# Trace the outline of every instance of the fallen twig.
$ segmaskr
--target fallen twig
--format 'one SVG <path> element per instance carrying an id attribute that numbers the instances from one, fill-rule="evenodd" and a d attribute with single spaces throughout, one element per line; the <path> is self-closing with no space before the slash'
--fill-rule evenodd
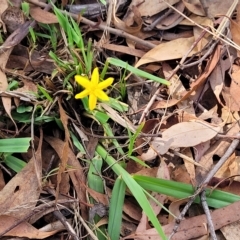
<path id="1" fill-rule="evenodd" d="M 209 231 L 210 231 L 211 239 L 213 240 L 217 240 L 217 239 L 213 223 L 210 211 L 206 201 L 206 192 L 205 190 L 200 194 L 201 202 L 203 208 L 207 219 Z"/>
<path id="2" fill-rule="evenodd" d="M 185 215 L 191 205 L 194 201 L 197 196 L 202 192 L 208 183 L 213 177 L 216 173 L 222 166 L 226 161 L 232 154 L 238 145 L 240 141 L 239 139 L 234 139 L 233 141 L 226 152 L 221 158 L 215 166 L 210 170 L 208 174 L 205 178 L 199 185 L 193 196 L 191 196 L 189 201 L 185 206 L 179 216 L 176 220 L 176 224 L 173 229 L 172 233 L 169 238 L 170 240 L 172 237 L 177 231 L 181 221 Z M 240 133 L 239 134 L 238 132 L 237 137 L 240 137 Z"/>
<path id="3" fill-rule="evenodd" d="M 94 28 L 97 28 L 101 30 L 106 31 L 107 30 L 108 32 L 124 38 L 129 39 L 149 49 L 156 47 L 156 45 L 148 41 L 143 40 L 133 35 L 127 33 L 121 30 L 109 27 L 102 22 L 98 23 L 95 22 L 76 14 L 75 14 L 60 10 L 60 11 L 69 16 L 70 16 L 76 20 L 81 20 L 79 21 Z M 28 2 L 36 5 L 41 7 L 45 7 L 47 4 L 34 0 L 28 0 Z"/>

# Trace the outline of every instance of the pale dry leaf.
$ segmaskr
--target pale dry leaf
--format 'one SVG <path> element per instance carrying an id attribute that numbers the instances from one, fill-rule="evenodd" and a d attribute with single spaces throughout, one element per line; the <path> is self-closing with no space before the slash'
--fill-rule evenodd
<path id="1" fill-rule="evenodd" d="M 8 7 L 8 0 L 0 0 L 0 17 L 1 15 Z"/>
<path id="2" fill-rule="evenodd" d="M 191 180 L 192 184 L 195 185 L 195 168 L 194 164 L 188 161 L 183 158 L 184 164 Z M 182 154 L 183 154 L 192 159 L 193 158 L 192 154 L 192 150 L 191 152 L 190 148 L 185 148 L 184 150 L 183 148 Z"/>
<path id="3" fill-rule="evenodd" d="M 240 221 L 239 221 L 232 223 L 225 226 L 220 229 L 220 230 L 224 236 L 226 240 L 240 239 L 240 231 L 239 233 L 240 225 Z"/>
<path id="4" fill-rule="evenodd" d="M 23 93 L 27 94 L 25 95 L 30 94 L 35 94 L 33 93 L 37 94 L 38 89 L 36 84 L 32 81 L 24 79 L 22 79 L 22 81 L 24 85 L 24 86 L 12 91 L 13 92 L 20 93 L 18 92 Z M 18 98 L 14 98 L 14 102 L 16 106 L 19 106 L 20 102 L 20 99 Z"/>
<path id="5" fill-rule="evenodd" d="M 230 111 L 227 107 L 223 107 L 225 108 L 222 108 L 221 113 L 222 111 L 221 116 L 221 118 L 226 124 L 235 123 L 235 122 L 240 120 L 239 112 L 237 111 Z"/>
<path id="6" fill-rule="evenodd" d="M 235 111 L 239 111 L 240 109 L 240 75 L 240 67 L 236 65 L 233 65 L 233 71 L 231 75 L 232 79 L 230 87 L 230 96 L 232 100 L 233 101 L 229 101 L 230 103 L 230 104 L 226 106 L 231 109 L 229 110 Z"/>
<path id="7" fill-rule="evenodd" d="M 196 121 L 194 122 L 184 122 L 176 124 L 166 130 L 162 133 L 162 139 L 165 141 L 169 141 L 169 138 L 173 140 L 171 143 L 170 147 L 174 148 L 175 147 L 187 147 L 194 146 L 203 142 L 205 142 L 211 139 L 216 136 L 221 129 L 221 127 L 220 126 L 214 127 L 207 123 L 207 122 Z"/>
<path id="8" fill-rule="evenodd" d="M 156 137 L 149 143 L 151 147 L 152 148 L 153 148 L 155 152 L 161 155 L 165 154 L 169 149 L 174 140 L 173 138 L 168 138 L 170 139 L 165 140 L 162 138 Z"/>
<path id="9" fill-rule="evenodd" d="M 240 25 L 239 27 L 240 21 L 240 4 L 238 4 L 236 9 L 237 15 L 235 21 L 232 20 L 230 26 L 231 34 L 234 42 L 238 45 L 240 45 Z M 240 55 L 240 51 L 237 51 L 238 58 Z"/>
<path id="10" fill-rule="evenodd" d="M 221 15 L 226 15 L 229 9 L 234 1 L 228 1 L 216 0 L 206 1 L 207 5 L 208 9 L 207 8 L 208 17 L 212 18 Z"/>
<path id="11" fill-rule="evenodd" d="M 0 0 L 0 18 L 2 14 L 8 7 L 8 1 L 6 0 Z M 3 22 L 2 21 L 1 17 L 0 20 L 0 29 L 3 25 L 4 33 L 6 30 L 6 28 Z"/>
<path id="12" fill-rule="evenodd" d="M 149 51 L 139 60 L 135 66 L 136 67 L 138 67 L 144 64 L 149 63 L 163 61 L 169 60 L 182 58 L 191 47 L 195 40 L 195 39 L 196 38 L 193 37 L 189 38 L 178 38 L 178 39 L 163 43 L 160 44 Z M 197 52 L 195 48 L 188 56 L 190 56 L 195 53 Z"/>

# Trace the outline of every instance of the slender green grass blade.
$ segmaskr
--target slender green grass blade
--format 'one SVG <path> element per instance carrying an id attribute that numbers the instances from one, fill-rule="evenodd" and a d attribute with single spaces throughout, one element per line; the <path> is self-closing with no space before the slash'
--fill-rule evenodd
<path id="1" fill-rule="evenodd" d="M 8 153 L 6 152 L 14 153 L 12 152 L 16 153 L 27 152 L 27 151 L 29 147 L 29 143 L 31 139 L 32 138 L 12 138 L 8 139 L 0 139 L 0 152 Z"/>
<path id="2" fill-rule="evenodd" d="M 194 193 L 194 188 L 189 184 L 177 182 L 169 180 L 159 179 L 151 177 L 136 175 L 133 176 L 133 177 L 139 185 L 143 187 L 145 190 L 157 192 L 163 194 L 174 197 L 180 199 L 188 198 L 192 196 Z M 240 200 L 240 196 L 218 190 L 215 190 L 211 192 L 211 189 L 206 189 L 207 202 L 209 206 L 216 208 L 219 208 L 224 207 L 232 203 Z M 197 197 L 196 202 L 200 202 L 199 197 L 198 199 Z"/>
<path id="3" fill-rule="evenodd" d="M 110 239 L 120 239 L 120 231 L 122 223 L 122 213 L 124 201 L 126 186 L 126 185 L 120 175 L 116 180 L 113 188 L 111 200 L 110 202 L 109 213 L 108 229 L 108 233 L 110 237 Z"/>
<path id="4" fill-rule="evenodd" d="M 155 215 L 151 206 L 145 194 L 143 189 L 132 177 L 129 173 L 118 164 L 114 158 L 110 156 L 106 150 L 100 145 L 97 145 L 97 146 L 96 150 L 99 154 L 107 163 L 118 176 L 121 175 L 128 188 L 129 188 L 135 198 L 152 223 L 163 240 L 167 239 L 159 222 Z"/>
<path id="5" fill-rule="evenodd" d="M 102 178 L 98 175 L 101 174 L 101 170 L 103 162 L 102 158 L 98 155 L 91 160 L 91 162 L 89 168 L 88 175 L 87 180 L 88 178 L 88 186 L 92 189 L 100 193 L 103 193 L 104 188 Z"/>
<path id="6" fill-rule="evenodd" d="M 26 166 L 26 162 L 25 162 L 20 159 L 15 157 L 10 154 L 4 154 L 4 162 L 9 168 L 18 173 L 19 172 Z"/>
<path id="7" fill-rule="evenodd" d="M 164 79 L 160 78 L 148 73 L 137 68 L 133 67 L 127 63 L 118 59 L 112 58 L 108 58 L 107 61 L 112 64 L 116 66 L 121 67 L 128 70 L 129 71 L 141 77 L 142 77 L 158 82 L 166 85 L 170 85 L 170 82 Z"/>
<path id="8" fill-rule="evenodd" d="M 104 187 L 102 178 L 100 177 L 102 165 L 103 163 L 102 157 L 97 154 L 90 162 L 89 170 L 87 175 L 88 183 L 89 188 L 90 188 L 100 193 L 104 193 Z M 97 236 L 99 240 L 105 240 L 105 238 L 103 234 L 105 232 L 105 228 L 104 226 L 100 226 L 96 231 Z M 100 219 L 100 218 L 97 214 L 94 218 L 95 225 Z M 94 204 L 96 202 L 91 198 L 90 197 L 90 202 Z"/>

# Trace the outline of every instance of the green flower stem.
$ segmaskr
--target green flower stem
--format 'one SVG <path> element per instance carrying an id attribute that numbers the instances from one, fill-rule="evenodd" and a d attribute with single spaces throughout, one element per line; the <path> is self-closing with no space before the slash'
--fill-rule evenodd
<path id="1" fill-rule="evenodd" d="M 144 190 L 132 177 L 125 169 L 120 166 L 114 158 L 110 156 L 106 150 L 100 145 L 98 143 L 96 150 L 96 151 L 106 162 L 118 176 L 122 175 L 121 176 L 123 180 L 132 193 L 135 198 L 138 202 L 141 207 L 148 217 L 151 222 L 158 232 L 160 236 L 163 240 L 167 239 L 166 235 L 165 235 L 161 226 L 158 220 L 155 215 L 153 210 L 144 192 Z"/>

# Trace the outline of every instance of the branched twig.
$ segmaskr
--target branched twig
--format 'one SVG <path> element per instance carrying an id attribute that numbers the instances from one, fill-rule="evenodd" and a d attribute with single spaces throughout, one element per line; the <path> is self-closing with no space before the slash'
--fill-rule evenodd
<path id="1" fill-rule="evenodd" d="M 207 219 L 207 223 L 211 236 L 211 240 L 217 240 L 217 239 L 213 223 L 210 211 L 206 201 L 206 192 L 204 189 L 200 195 L 200 197 L 202 205 L 203 208 Z"/>
<path id="2" fill-rule="evenodd" d="M 79 240 L 79 239 L 76 233 L 72 227 L 67 220 L 59 210 L 57 210 L 53 212 L 54 216 L 61 222 L 68 232 L 70 236 L 71 235 L 74 240 Z"/>
<path id="3" fill-rule="evenodd" d="M 198 187 L 193 196 L 191 196 L 189 201 L 185 206 L 179 216 L 176 220 L 176 224 L 173 229 L 173 231 L 169 238 L 170 240 L 175 233 L 176 233 L 181 221 L 192 204 L 197 196 L 201 193 L 208 183 L 213 177 L 216 173 L 222 166 L 226 161 L 232 154 L 234 152 L 240 141 L 239 139 L 235 139 L 233 141 L 226 152 L 221 158 L 215 166 L 210 170 L 208 174 Z M 240 137 L 240 133 L 238 133 L 237 136 L 238 138 Z"/>

